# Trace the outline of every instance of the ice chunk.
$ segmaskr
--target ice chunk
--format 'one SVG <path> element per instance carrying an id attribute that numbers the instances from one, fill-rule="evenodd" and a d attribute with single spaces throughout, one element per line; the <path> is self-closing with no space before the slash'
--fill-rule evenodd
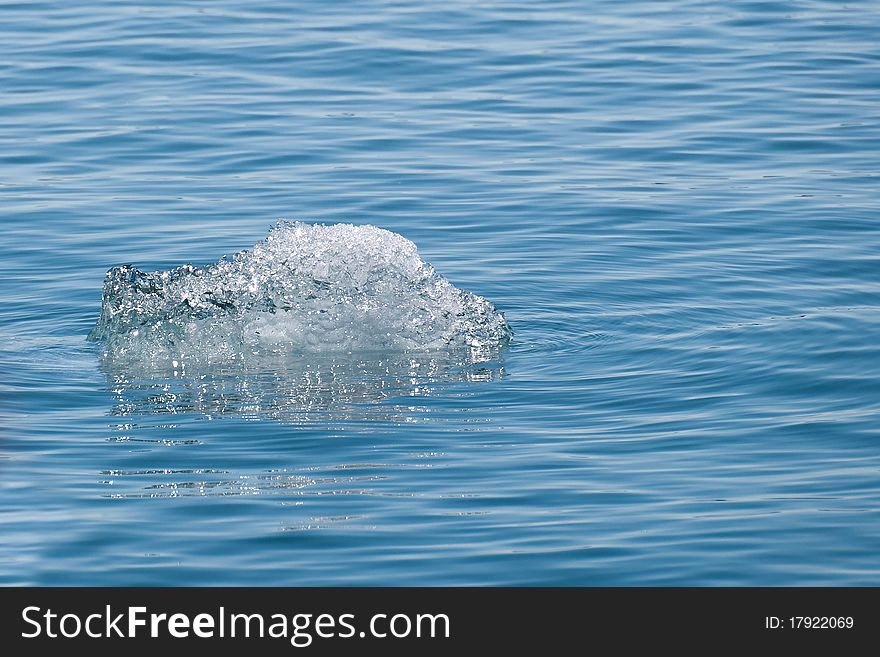
<path id="1" fill-rule="evenodd" d="M 495 349 L 506 343 L 512 333 L 502 314 L 487 299 L 457 288 L 420 258 L 414 244 L 398 234 L 372 226 L 306 224 L 299 222 L 280 222 L 252 249 L 203 267 L 187 265 L 163 272 L 145 273 L 128 264 L 112 268 L 105 278 L 101 315 L 88 338 L 105 342 L 106 353 L 143 358 L 202 362 L 246 358 L 249 354 L 310 352 L 425 351 L 467 348 L 472 350 Z"/>

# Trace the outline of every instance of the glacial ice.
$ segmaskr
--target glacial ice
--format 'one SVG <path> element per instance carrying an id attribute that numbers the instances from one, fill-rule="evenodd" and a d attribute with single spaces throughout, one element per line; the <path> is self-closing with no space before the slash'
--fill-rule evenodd
<path id="1" fill-rule="evenodd" d="M 398 234 L 372 226 L 326 225 L 281 221 L 251 249 L 202 267 L 186 265 L 167 271 L 146 273 L 129 264 L 112 268 L 105 278 L 101 314 L 88 339 L 105 343 L 105 354 L 152 361 L 167 360 L 175 368 L 186 363 L 227 362 L 258 354 L 396 352 L 422 352 L 463 348 L 473 353 L 502 347 L 511 336 L 511 329 L 497 308 L 485 298 L 457 288 L 421 259 L 414 244 Z"/>

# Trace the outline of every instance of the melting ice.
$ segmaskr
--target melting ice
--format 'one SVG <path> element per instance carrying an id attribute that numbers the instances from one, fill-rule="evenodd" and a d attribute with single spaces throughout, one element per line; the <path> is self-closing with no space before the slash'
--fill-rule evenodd
<path id="1" fill-rule="evenodd" d="M 419 352 L 467 348 L 471 353 L 496 349 L 506 343 L 512 333 L 502 314 L 487 299 L 457 288 L 421 259 L 414 244 L 400 235 L 372 226 L 306 224 L 299 222 L 280 222 L 250 250 L 202 267 L 186 265 L 168 271 L 145 273 L 130 265 L 116 266 L 106 274 L 101 313 L 89 339 L 105 342 L 105 354 L 152 361 L 170 361 L 175 368 L 188 362 L 198 363 L 246 359 L 248 355 L 314 352 L 347 353 L 376 351 Z"/>

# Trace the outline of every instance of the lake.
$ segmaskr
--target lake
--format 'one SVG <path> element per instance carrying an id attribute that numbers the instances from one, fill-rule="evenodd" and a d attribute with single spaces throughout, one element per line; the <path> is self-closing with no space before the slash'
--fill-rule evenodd
<path id="1" fill-rule="evenodd" d="M 442 2 L 128 2 L 0 3 L 0 584 L 32 585 L 880 585 L 880 97 L 880 4 L 873 2 Z M 278 219 L 372 225 L 403 235 L 449 282 L 493 302 L 514 331 L 510 343 L 475 360 L 413 349 L 308 353 L 225 364 L 221 358 L 187 370 L 117 362 L 87 336 L 100 316 L 105 271 L 126 262 L 146 271 L 205 265 L 254 246 Z"/>

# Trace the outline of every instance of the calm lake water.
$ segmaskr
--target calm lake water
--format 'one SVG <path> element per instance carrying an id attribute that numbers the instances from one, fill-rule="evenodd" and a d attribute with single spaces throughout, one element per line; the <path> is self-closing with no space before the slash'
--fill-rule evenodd
<path id="1" fill-rule="evenodd" d="M 58 585 L 737 585 L 880 584 L 880 51 L 880 5 L 876 2 L 446 2 L 433 6 L 401 2 L 114 2 L 0 3 L 0 583 Z M 326 356 L 182 373 L 116 367 L 86 337 L 99 315 L 104 272 L 123 262 L 148 270 L 207 263 L 253 245 L 278 218 L 374 225 L 402 234 L 452 283 L 493 300 L 516 332 L 508 348 L 479 364 L 417 363 L 411 357 Z"/>

